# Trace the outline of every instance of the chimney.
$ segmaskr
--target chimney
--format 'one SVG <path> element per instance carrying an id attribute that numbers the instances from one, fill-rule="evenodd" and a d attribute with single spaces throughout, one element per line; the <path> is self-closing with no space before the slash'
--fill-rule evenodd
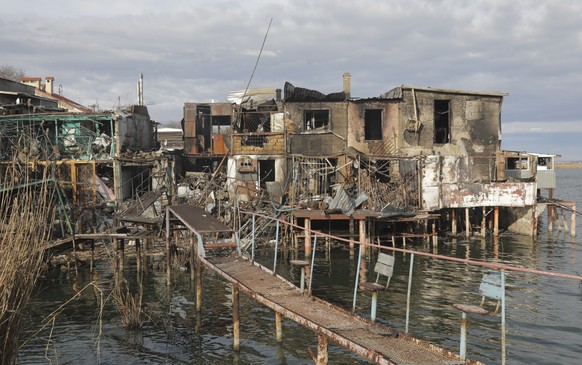
<path id="1" fill-rule="evenodd" d="M 45 78 L 46 82 L 45 91 L 49 94 L 53 94 L 54 88 L 53 89 L 54 81 L 54 77 L 50 76 Z"/>
<path id="2" fill-rule="evenodd" d="M 351 75 L 349 72 L 345 72 L 343 75 L 343 87 L 346 99 L 349 99 L 351 96 L 351 85 L 350 81 Z"/>

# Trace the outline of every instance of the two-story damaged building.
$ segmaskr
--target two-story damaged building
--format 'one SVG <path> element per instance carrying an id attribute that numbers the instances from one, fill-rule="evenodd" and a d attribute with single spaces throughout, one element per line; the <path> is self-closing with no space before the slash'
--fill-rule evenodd
<path id="1" fill-rule="evenodd" d="M 508 180 L 505 175 L 506 156 L 500 149 L 502 100 L 506 93 L 440 89 L 402 85 L 376 97 L 358 98 L 351 96 L 350 75 L 345 73 L 343 91 L 329 94 L 285 84 L 282 99 L 280 91 L 258 102 L 250 98 L 231 104 L 231 145 L 229 150 L 228 177 L 231 192 L 239 198 L 250 199 L 264 186 L 278 202 L 282 200 L 294 209 L 340 213 L 350 217 L 355 210 L 380 221 L 400 215 L 411 221 L 410 216 L 435 218 L 434 212 L 441 215 L 442 229 L 457 231 L 457 221 L 463 221 L 463 226 L 468 233 L 477 225 L 483 233 L 489 228 L 497 232 L 499 227 L 509 227 L 519 215 L 506 214 L 505 210 L 516 210 L 536 207 L 536 179 Z M 536 218 L 529 213 L 530 224 Z"/>

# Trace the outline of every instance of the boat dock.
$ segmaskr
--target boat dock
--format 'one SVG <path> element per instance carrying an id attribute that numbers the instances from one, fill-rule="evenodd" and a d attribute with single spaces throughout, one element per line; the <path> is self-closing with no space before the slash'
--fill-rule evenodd
<path id="1" fill-rule="evenodd" d="M 278 341 L 282 341 L 282 317 L 288 318 L 311 330 L 318 335 L 318 353 L 312 355 L 316 364 L 326 364 L 328 360 L 327 348 L 330 341 L 378 364 L 481 364 L 474 361 L 461 359 L 459 355 L 399 332 L 365 318 L 312 296 L 295 285 L 272 271 L 243 256 L 236 250 L 232 250 L 230 255 L 212 255 L 217 247 L 232 247 L 231 243 L 216 244 L 210 242 L 206 245 L 204 234 L 216 237 L 222 233 L 227 237 L 233 234 L 233 229 L 214 219 L 197 206 L 167 206 L 166 217 L 168 250 L 170 250 L 170 232 L 172 228 L 172 223 L 187 227 L 193 235 L 198 238 L 197 246 L 198 250 L 196 284 L 197 310 L 201 309 L 202 301 L 201 278 L 203 266 L 212 270 L 232 284 L 233 304 L 233 345 L 236 351 L 240 347 L 240 317 L 238 305 L 239 290 L 262 304 L 272 309 L 275 313 L 276 335 Z"/>

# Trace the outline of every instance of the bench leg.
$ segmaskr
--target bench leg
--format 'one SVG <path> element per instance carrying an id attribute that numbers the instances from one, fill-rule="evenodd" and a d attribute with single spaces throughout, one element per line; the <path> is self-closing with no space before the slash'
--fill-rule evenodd
<path id="1" fill-rule="evenodd" d="M 467 316 L 465 312 L 462 312 L 461 324 L 460 343 L 460 356 L 463 361 L 466 359 L 466 348 L 467 326 Z"/>

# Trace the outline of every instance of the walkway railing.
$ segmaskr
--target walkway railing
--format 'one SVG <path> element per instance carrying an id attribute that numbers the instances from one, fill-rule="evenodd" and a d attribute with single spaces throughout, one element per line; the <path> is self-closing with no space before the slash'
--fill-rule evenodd
<path id="1" fill-rule="evenodd" d="M 505 288 L 506 272 L 516 272 L 560 278 L 582 282 L 582 276 L 545 271 L 520 267 L 493 262 L 486 262 L 463 258 L 459 258 L 407 249 L 368 243 L 367 242 L 355 241 L 355 243 L 359 245 L 357 270 L 355 278 L 352 311 L 356 311 L 357 294 L 360 281 L 360 271 L 363 247 L 367 247 L 401 253 L 410 255 L 410 263 L 408 281 L 405 326 L 405 333 L 408 334 L 409 328 L 411 293 L 414 260 L 415 256 L 420 256 L 435 259 L 482 267 L 495 270 L 499 270 L 501 279 L 501 320 L 502 364 L 506 364 L 506 345 L 505 336 L 506 332 L 505 309 Z M 240 214 L 252 216 L 251 260 L 255 261 L 256 239 L 255 231 L 257 218 L 265 219 L 268 223 L 276 222 L 275 248 L 273 266 L 273 272 L 276 273 L 279 247 L 280 226 L 281 224 L 304 231 L 308 230 L 315 236 L 313 248 L 308 286 L 309 294 L 311 294 L 313 275 L 314 260 L 316 251 L 317 237 L 323 237 L 346 243 L 354 243 L 354 240 L 338 237 L 318 231 L 307 229 L 304 227 L 276 218 L 254 212 L 244 211 L 239 211 Z M 463 359 L 465 354 L 465 339 L 462 331 L 461 336 L 460 352 Z"/>

